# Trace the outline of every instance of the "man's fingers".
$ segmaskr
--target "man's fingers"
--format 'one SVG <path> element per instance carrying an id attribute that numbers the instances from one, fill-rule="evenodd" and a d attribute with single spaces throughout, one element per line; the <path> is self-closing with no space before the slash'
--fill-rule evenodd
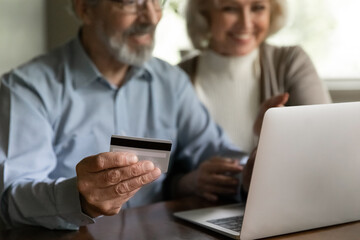
<path id="1" fill-rule="evenodd" d="M 160 168 L 155 168 L 153 163 L 149 161 L 138 162 L 136 155 L 130 153 L 108 152 L 86 158 L 81 161 L 76 167 L 77 177 L 77 185 L 81 198 L 83 211 L 90 216 L 95 217 L 101 215 L 112 215 L 117 213 L 123 204 L 139 190 L 143 186 L 156 180 L 161 174 Z"/>
<path id="2" fill-rule="evenodd" d="M 103 170 L 113 168 L 118 168 L 128 166 L 138 162 L 138 159 L 136 155 L 131 153 L 119 152 L 106 152 L 97 155 L 88 157 L 84 159 L 78 164 L 77 169 L 78 170 L 82 169 L 81 170 L 92 173 L 103 171 Z"/>
<path id="3" fill-rule="evenodd" d="M 152 182 L 158 178 L 161 174 L 161 172 L 159 168 L 155 168 L 154 170 L 148 173 L 128 180 L 120 182 L 119 184 L 112 186 L 107 189 L 111 192 L 105 195 L 108 195 L 113 198 L 116 198 L 121 196 L 136 189 L 140 188 L 147 184 Z"/>
<path id="4" fill-rule="evenodd" d="M 119 198 L 123 198 L 125 197 L 131 192 L 144 186 L 145 185 L 150 183 L 157 179 L 161 174 L 161 170 L 159 168 L 155 168 L 154 170 L 146 174 L 141 175 L 121 182 L 115 185 L 113 185 L 103 189 L 99 189 L 93 193 L 97 195 L 97 201 L 105 201 Z"/>
<path id="5" fill-rule="evenodd" d="M 149 172 L 155 169 L 155 168 L 154 164 L 150 161 L 142 161 L 132 165 L 121 168 L 115 168 L 96 173 L 95 174 L 92 178 L 94 180 L 94 184 L 96 187 L 103 188 L 117 184 L 128 179 L 134 178 Z"/>

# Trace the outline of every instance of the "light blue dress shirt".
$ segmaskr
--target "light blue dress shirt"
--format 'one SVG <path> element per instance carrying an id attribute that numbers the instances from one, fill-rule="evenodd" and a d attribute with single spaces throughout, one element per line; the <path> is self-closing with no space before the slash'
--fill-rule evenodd
<path id="1" fill-rule="evenodd" d="M 79 226 L 95 222 L 95 220 L 82 213 L 76 182 L 75 165 L 87 156 L 109 151 L 111 134 L 168 139 L 173 141 L 170 167 L 180 166 L 189 172 L 202 161 L 215 154 L 227 154 L 227 152 L 239 152 L 227 139 L 223 133 L 209 117 L 208 113 L 199 102 L 187 77 L 182 71 L 160 60 L 153 58 L 141 67 L 132 67 L 126 77 L 126 83 L 120 88 L 111 85 L 101 74 L 82 48 L 81 41 L 77 38 L 47 55 L 39 57 L 3 76 L 1 80 L 0 95 L 0 174 L 1 218 L 3 227 L 15 227 L 25 225 L 38 225 L 53 229 L 75 229 Z M 162 185 L 165 173 L 158 180 L 142 188 L 124 207 L 134 207 L 162 200 Z"/>

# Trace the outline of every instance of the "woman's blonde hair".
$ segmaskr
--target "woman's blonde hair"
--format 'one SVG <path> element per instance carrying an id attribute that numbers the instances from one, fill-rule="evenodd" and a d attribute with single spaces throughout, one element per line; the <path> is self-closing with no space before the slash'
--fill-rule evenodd
<path id="1" fill-rule="evenodd" d="M 211 36 L 210 31 L 209 19 L 206 15 L 206 11 L 209 6 L 209 4 L 213 4 L 212 1 L 206 0 L 187 0 L 185 11 L 185 15 L 187 27 L 188 34 L 193 44 L 196 49 L 203 50 L 208 48 L 209 42 Z M 270 24 L 268 36 L 275 34 L 277 32 L 285 25 L 287 17 L 287 4 L 286 0 L 270 0 L 271 5 Z"/>

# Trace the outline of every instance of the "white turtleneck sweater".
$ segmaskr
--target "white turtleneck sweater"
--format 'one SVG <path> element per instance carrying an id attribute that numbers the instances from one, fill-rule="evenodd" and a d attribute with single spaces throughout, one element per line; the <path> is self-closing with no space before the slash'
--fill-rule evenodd
<path id="1" fill-rule="evenodd" d="M 204 52 L 200 55 L 195 82 L 195 89 L 200 99 L 207 108 L 214 119 L 225 131 L 233 142 L 243 150 L 249 152 L 253 149 L 255 144 L 253 132 L 253 125 L 256 119 L 260 106 L 260 72 L 259 51 L 257 49 L 245 56 L 233 57 L 228 57 L 220 55 L 210 50 Z"/>

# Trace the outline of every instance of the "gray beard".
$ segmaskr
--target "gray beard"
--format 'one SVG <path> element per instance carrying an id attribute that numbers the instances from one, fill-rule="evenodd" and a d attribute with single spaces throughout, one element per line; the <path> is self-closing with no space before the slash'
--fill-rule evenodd
<path id="1" fill-rule="evenodd" d="M 108 49 L 111 55 L 118 61 L 125 64 L 139 66 L 143 64 L 151 58 L 154 47 L 154 41 L 148 46 L 139 46 L 132 50 L 126 43 L 128 38 L 131 34 L 136 33 L 140 31 L 140 33 L 147 33 L 152 31 L 152 26 L 146 26 L 140 27 L 138 26 L 132 27 L 123 33 L 121 41 L 115 37 L 106 35 L 103 29 L 100 25 L 101 24 L 97 25 L 97 34 Z"/>
<path id="2" fill-rule="evenodd" d="M 141 65 L 151 58 L 154 46 L 154 42 L 149 46 L 140 46 L 133 50 L 129 48 L 129 47 L 125 42 L 121 41 L 121 42 L 118 41 L 113 37 L 109 39 L 109 44 L 110 50 L 113 56 L 120 62 L 125 63 L 131 65 L 139 66 Z"/>

